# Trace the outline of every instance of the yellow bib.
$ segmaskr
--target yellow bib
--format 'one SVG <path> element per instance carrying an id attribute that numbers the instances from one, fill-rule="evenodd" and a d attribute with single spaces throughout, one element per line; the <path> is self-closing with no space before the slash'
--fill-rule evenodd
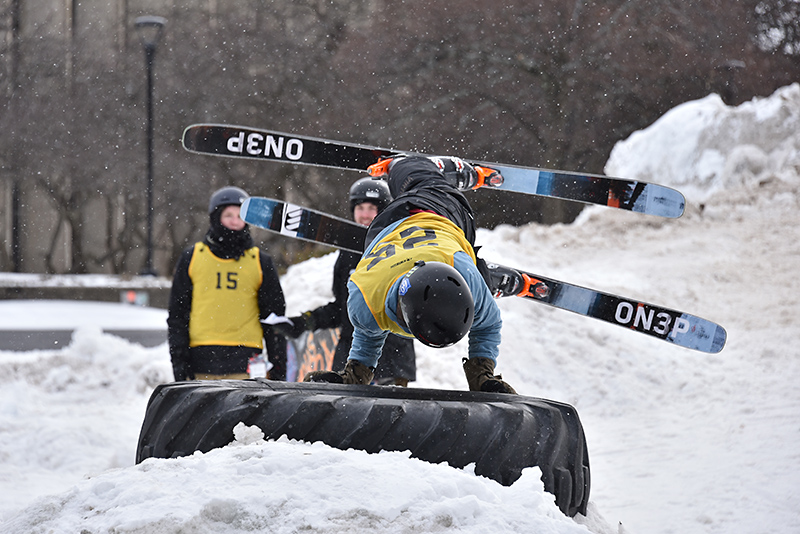
<path id="1" fill-rule="evenodd" d="M 258 247 L 252 247 L 239 259 L 223 259 L 216 257 L 204 243 L 197 243 L 188 270 L 193 285 L 192 304 L 189 326 L 190 346 L 214 345 L 231 346 L 245 346 L 261 349 L 263 345 L 263 333 L 259 320 L 258 291 L 263 280 Z"/>
<path id="2" fill-rule="evenodd" d="M 385 304 L 389 289 L 396 280 L 407 272 L 417 260 L 441 262 L 453 266 L 455 252 L 462 251 L 467 253 L 475 263 L 476 259 L 473 248 L 467 240 L 463 231 L 448 219 L 431 213 L 424 212 L 413 215 L 406 219 L 374 246 L 370 252 L 361 259 L 350 279 L 360 290 L 372 314 L 380 328 L 405 337 L 410 336 L 385 313 Z"/>

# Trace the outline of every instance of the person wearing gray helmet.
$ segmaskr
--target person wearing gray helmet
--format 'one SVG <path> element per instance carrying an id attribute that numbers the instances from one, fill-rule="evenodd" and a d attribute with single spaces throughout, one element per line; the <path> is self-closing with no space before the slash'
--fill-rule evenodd
<path id="1" fill-rule="evenodd" d="M 250 379 L 249 364 L 259 362 L 265 343 L 270 366 L 268 378 L 275 380 L 286 380 L 286 346 L 284 338 L 260 321 L 273 313 L 281 316 L 285 311 L 285 299 L 272 258 L 255 246 L 248 227 L 239 216 L 240 206 L 249 194 L 237 187 L 224 187 L 212 193 L 208 208 L 210 227 L 202 240 L 183 251 L 176 266 L 170 295 L 168 321 L 168 342 L 175 381 L 202 379 Z"/>

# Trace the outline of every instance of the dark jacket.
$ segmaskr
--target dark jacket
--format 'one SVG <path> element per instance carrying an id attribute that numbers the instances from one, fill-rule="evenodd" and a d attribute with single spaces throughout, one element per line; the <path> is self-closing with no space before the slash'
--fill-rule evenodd
<path id="1" fill-rule="evenodd" d="M 341 327 L 341 335 L 334 354 L 333 365 L 333 370 L 343 369 L 347 361 L 352 341 L 353 327 L 349 319 L 347 311 L 347 304 L 348 294 L 347 283 L 361 256 L 360 254 L 341 250 L 335 264 L 333 274 L 333 287 L 334 301 L 311 311 L 312 319 L 315 328 L 334 328 Z M 404 378 L 410 381 L 416 380 L 416 367 L 413 340 L 394 335 L 390 335 L 385 343 L 380 363 L 375 373 L 375 380 L 386 378 Z"/>

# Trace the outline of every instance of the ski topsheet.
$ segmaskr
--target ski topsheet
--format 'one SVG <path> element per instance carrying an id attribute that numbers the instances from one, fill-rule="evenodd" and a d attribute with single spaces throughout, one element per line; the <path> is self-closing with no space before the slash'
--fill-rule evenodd
<path id="1" fill-rule="evenodd" d="M 722 350 L 726 341 L 726 331 L 720 326 L 712 322 L 690 314 L 586 288 L 512 268 L 515 272 L 520 274 L 523 282 L 514 295 L 544 303 L 562 309 L 634 330 L 679 346 L 709 353 L 716 353 Z M 250 197 L 243 202 L 240 216 L 249 224 L 295 238 L 328 245 L 360 253 L 364 250 L 367 228 L 349 220 L 281 201 L 262 197 Z"/>
<path id="2" fill-rule="evenodd" d="M 489 188 L 606 206 L 646 214 L 671 218 L 678 218 L 684 213 L 685 199 L 681 193 L 669 187 L 639 181 L 595 175 L 466 160 L 471 164 L 494 172 L 489 180 L 479 182 L 474 189 Z M 258 129 L 227 125 L 199 124 L 186 127 L 182 140 L 184 148 L 189 151 L 219 156 L 247 158 L 364 171 L 381 160 L 395 156 L 414 154 L 408 152 Z"/>

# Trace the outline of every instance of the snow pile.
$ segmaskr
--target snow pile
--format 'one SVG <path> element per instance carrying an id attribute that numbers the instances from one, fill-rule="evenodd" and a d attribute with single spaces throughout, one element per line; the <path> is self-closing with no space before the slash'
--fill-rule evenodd
<path id="1" fill-rule="evenodd" d="M 283 438 L 268 443 L 262 440 L 235 441 L 228 449 L 167 461 L 150 459 L 132 468 L 113 470 L 76 484 L 68 493 L 40 500 L 34 510 L 50 511 L 51 518 L 34 514 L 14 519 L 7 527 L 20 532 L 55 528 L 60 532 L 100 532 L 114 524 L 114 532 L 269 532 L 273 533 L 316 532 L 485 532 L 488 519 L 498 532 L 587 532 L 555 509 L 543 489 L 538 469 L 527 470 L 513 488 L 489 483 L 469 472 L 456 471 L 446 465 L 431 465 L 412 458 L 407 453 L 385 452 L 373 456 L 361 451 L 342 452 L 320 444 L 300 443 Z"/>
<path id="2" fill-rule="evenodd" d="M 99 328 L 81 328 L 74 333 L 72 344 L 61 350 L 22 352 L 0 352 L 0 430 L 0 485 L 3 496 L 0 512 L 6 512 L 24 506 L 35 496 L 65 490 L 84 476 L 95 476 L 108 469 L 132 465 L 146 401 L 155 386 L 173 378 L 165 347 L 146 349 L 113 336 L 102 334 Z M 99 318 L 107 308 L 100 306 L 92 312 Z M 85 312 L 92 308 L 77 306 Z"/>
<path id="3" fill-rule="evenodd" d="M 674 221 L 601 208 L 587 209 L 575 224 L 482 230 L 477 237 L 484 257 L 544 275 L 686 311 L 724 325 L 730 341 L 718 356 L 690 351 L 622 328 L 519 299 L 500 300 L 505 325 L 498 370 L 522 394 L 564 401 L 576 406 L 585 428 L 592 469 L 592 492 L 588 518 L 565 519 L 542 488 L 537 468 L 529 469 L 508 489 L 466 470 L 422 463 L 403 453 L 366 454 L 285 440 L 265 442 L 258 429 L 239 426 L 232 446 L 191 457 L 133 464 L 134 449 L 150 390 L 171 376 L 166 345 L 148 350 L 94 330 L 82 330 L 64 350 L 0 354 L 0 492 L 0 522 L 3 532 L 239 533 L 250 532 L 481 532 L 708 533 L 795 533 L 800 517 L 794 498 L 798 493 L 800 425 L 799 281 L 795 273 L 800 251 L 798 203 L 800 86 L 792 85 L 769 97 L 729 109 L 713 96 L 677 107 L 649 128 L 618 144 L 605 170 L 611 175 L 644 179 L 677 187 L 687 195 L 687 214 Z M 282 280 L 292 314 L 328 301 L 335 253 L 291 268 Z M 464 343 L 439 351 L 418 345 L 418 387 L 466 388 L 459 362 L 467 349 Z"/>
<path id="4" fill-rule="evenodd" d="M 800 161 L 800 83 L 778 89 L 771 97 L 755 99 L 735 108 L 728 108 L 717 94 L 712 94 L 701 100 L 685 103 L 671 110 L 647 129 L 633 134 L 627 140 L 616 144 L 604 171 L 610 176 L 623 176 L 670 185 L 680 190 L 690 202 L 699 203 L 705 201 L 708 196 L 720 190 L 742 187 L 754 193 L 762 182 L 775 179 L 796 183 Z"/>

